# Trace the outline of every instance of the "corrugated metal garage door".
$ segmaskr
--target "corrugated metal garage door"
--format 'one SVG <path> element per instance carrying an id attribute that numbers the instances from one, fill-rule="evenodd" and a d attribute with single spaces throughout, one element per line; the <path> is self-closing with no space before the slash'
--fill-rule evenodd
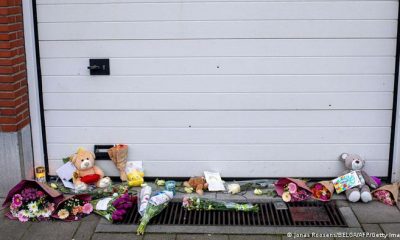
<path id="1" fill-rule="evenodd" d="M 61 158 L 74 152 L 79 145 L 92 149 L 94 144 L 126 143 L 130 145 L 130 160 L 143 160 L 147 176 L 187 176 L 200 174 L 204 170 L 220 171 L 224 177 L 335 176 L 341 173 L 343 165 L 336 158 L 344 151 L 359 153 L 366 159 L 369 174 L 386 177 L 388 168 L 394 74 L 398 1 L 332 1 L 279 1 L 112 0 L 37 0 L 38 21 L 47 140 L 50 174 L 63 163 Z M 88 76 L 88 58 L 110 58 L 111 76 Z M 109 161 L 98 161 L 108 175 L 117 175 L 116 171 Z"/>

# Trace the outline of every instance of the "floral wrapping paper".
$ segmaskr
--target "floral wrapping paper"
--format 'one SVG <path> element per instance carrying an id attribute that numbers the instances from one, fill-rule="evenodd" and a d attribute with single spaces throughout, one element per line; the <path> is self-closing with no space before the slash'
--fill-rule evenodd
<path id="1" fill-rule="evenodd" d="M 373 191 L 372 190 L 372 194 L 376 199 L 377 200 L 385 204 L 392 206 L 397 204 L 399 191 L 399 183 L 394 183 L 392 184 L 383 186 Z"/>
<path id="2" fill-rule="evenodd" d="M 84 215 L 89 215 L 93 210 L 93 206 L 91 206 L 90 202 L 91 200 L 91 196 L 87 194 L 79 194 L 77 195 L 69 196 L 64 198 L 61 202 L 58 203 L 52 215 L 52 218 L 61 220 L 69 222 L 72 221 L 77 221 L 81 219 Z M 61 219 L 60 216 L 59 212 L 63 209 L 65 203 L 69 200 L 73 200 L 74 199 L 78 199 L 84 202 L 86 202 L 79 211 L 83 213 L 84 214 L 74 214 L 68 213 L 68 215 L 65 219 Z M 90 206 L 87 204 L 86 203 L 90 203 Z"/>
<path id="3" fill-rule="evenodd" d="M 311 198 L 312 194 L 312 193 L 311 189 L 307 186 L 305 181 L 299 179 L 289 178 L 280 178 L 275 184 L 275 189 L 278 195 L 282 197 L 282 199 L 286 202 L 295 202 L 307 200 Z"/>
<path id="4" fill-rule="evenodd" d="M 5 212 L 6 217 L 12 220 L 18 220 L 23 222 L 35 219 L 40 221 L 43 220 L 48 220 L 55 209 L 54 206 L 63 200 L 63 195 L 57 191 L 51 188 L 45 184 L 32 180 L 22 180 L 15 186 L 10 190 L 2 206 L 7 208 L 10 210 Z M 24 207 L 27 210 L 23 210 Z"/>
<path id="5" fill-rule="evenodd" d="M 310 188 L 313 194 L 313 199 L 315 199 L 321 201 L 330 201 L 334 193 L 334 187 L 331 181 L 321 181 L 312 185 L 311 188 Z"/>

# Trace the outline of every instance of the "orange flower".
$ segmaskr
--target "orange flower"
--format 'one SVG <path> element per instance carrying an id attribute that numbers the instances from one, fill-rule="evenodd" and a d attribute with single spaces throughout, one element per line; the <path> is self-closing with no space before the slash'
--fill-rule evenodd
<path id="1" fill-rule="evenodd" d="M 72 211 L 72 214 L 75 215 L 76 215 L 82 212 L 82 206 L 75 206 Z"/>

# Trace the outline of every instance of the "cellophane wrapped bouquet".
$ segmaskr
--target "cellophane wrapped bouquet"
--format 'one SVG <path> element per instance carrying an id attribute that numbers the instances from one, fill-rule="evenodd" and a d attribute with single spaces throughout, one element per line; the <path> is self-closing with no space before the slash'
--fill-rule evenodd
<path id="1" fill-rule="evenodd" d="M 183 198 L 182 205 L 183 207 L 188 210 L 201 210 L 210 211 L 214 210 L 225 211 L 231 211 L 252 212 L 258 212 L 259 210 L 259 206 L 248 203 L 241 203 L 227 202 L 210 199 L 206 198 L 202 198 L 195 196 L 186 196 Z"/>
<path id="2" fill-rule="evenodd" d="M 160 213 L 166 208 L 173 197 L 173 192 L 164 190 L 151 197 L 148 201 L 144 201 L 143 204 L 146 204 L 146 207 L 139 207 L 139 209 L 144 209 L 144 211 L 141 220 L 140 218 L 140 223 L 137 229 L 137 235 L 143 235 L 148 224 L 151 219 L 156 216 Z"/>
<path id="3" fill-rule="evenodd" d="M 10 213 L 21 222 L 34 221 L 39 221 L 48 220 L 53 212 L 55 207 L 55 205 L 47 195 L 42 191 L 38 189 L 29 187 L 24 189 L 19 193 L 15 194 L 12 198 L 12 202 L 10 206 Z"/>
<path id="4" fill-rule="evenodd" d="M 137 196 L 132 196 L 128 193 L 125 193 L 121 195 L 115 194 L 114 196 L 101 199 L 94 200 L 91 202 L 94 207 L 94 212 L 99 215 L 105 217 L 109 221 L 113 223 L 117 223 L 122 221 L 127 213 L 132 209 L 133 205 L 137 200 Z"/>
<path id="5" fill-rule="evenodd" d="M 312 195 L 312 191 L 309 189 L 304 181 L 298 179 L 288 178 L 280 178 L 275 184 L 275 189 L 278 195 L 281 196 L 283 201 L 288 202 L 297 202 L 306 200 L 310 199 Z"/>
<path id="6" fill-rule="evenodd" d="M 312 187 L 310 188 L 312 192 L 313 198 L 320 201 L 330 201 L 330 200 L 334 193 L 334 187 L 332 183 L 333 182 L 327 181 L 320 181 L 322 182 L 318 182 L 312 185 Z"/>
<path id="7" fill-rule="evenodd" d="M 87 216 L 92 213 L 93 210 L 93 206 L 90 201 L 91 199 L 90 195 L 82 194 L 83 195 L 78 195 L 69 197 L 64 200 L 57 206 L 56 210 L 52 216 L 53 218 L 58 219 L 65 221 L 76 221 L 81 219 L 86 216 Z"/>
<path id="8" fill-rule="evenodd" d="M 392 183 L 394 184 L 386 185 L 385 185 L 373 191 L 372 194 L 376 200 L 377 200 L 387 205 L 392 206 L 396 205 L 398 200 L 399 190 L 399 183 Z"/>
<path id="9" fill-rule="evenodd" d="M 49 220 L 51 216 L 55 209 L 55 206 L 63 199 L 62 194 L 42 183 L 30 180 L 23 180 L 10 190 L 4 203 L 3 202 L 3 207 L 8 207 L 9 211 L 6 211 L 5 216 L 13 220 L 19 220 L 20 222 L 35 221 L 40 221 Z"/>

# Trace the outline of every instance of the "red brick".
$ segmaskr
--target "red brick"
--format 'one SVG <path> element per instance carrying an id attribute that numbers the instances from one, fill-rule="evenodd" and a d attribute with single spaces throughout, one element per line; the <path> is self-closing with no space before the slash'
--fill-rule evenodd
<path id="1" fill-rule="evenodd" d="M 29 108 L 29 105 L 27 101 L 23 101 L 23 103 L 16 107 L 16 112 L 18 113 L 24 111 Z"/>
<path id="2" fill-rule="evenodd" d="M 0 116 L 14 116 L 18 113 L 17 112 L 15 108 L 0 108 Z"/>
<path id="3" fill-rule="evenodd" d="M 29 109 L 28 88 L 27 84 L 26 67 L 23 26 L 22 7 L 22 0 L 0 0 L 0 131 L 12 132 L 17 131 L 30 123 Z"/>
<path id="4" fill-rule="evenodd" d="M 0 117 L 0 124 L 15 124 L 19 122 L 20 121 L 17 121 L 15 117 Z"/>
<path id="5" fill-rule="evenodd" d="M 30 122 L 30 118 L 26 118 L 24 119 L 17 124 L 17 131 L 28 125 Z"/>
<path id="6" fill-rule="evenodd" d="M 10 74 L 14 72 L 14 71 L 13 67 L 5 66 L 0 66 L 0 74 Z"/>
<path id="7" fill-rule="evenodd" d="M 18 131 L 17 129 L 17 125 L 13 124 L 15 125 L 1 125 L 1 129 L 0 130 L 4 132 L 14 132 Z"/>
<path id="8" fill-rule="evenodd" d="M 21 1 L 11 0 L 0 0 L 0 7 L 15 6 L 20 5 Z"/>
<path id="9" fill-rule="evenodd" d="M 17 56 L 13 58 L 0 58 L 0 66 L 11 66 L 23 63 L 25 63 L 25 56 L 23 55 L 21 56 Z"/>
<path id="10" fill-rule="evenodd" d="M 0 107 L 14 107 L 18 104 L 16 104 L 16 100 L 6 100 L 0 99 Z"/>

